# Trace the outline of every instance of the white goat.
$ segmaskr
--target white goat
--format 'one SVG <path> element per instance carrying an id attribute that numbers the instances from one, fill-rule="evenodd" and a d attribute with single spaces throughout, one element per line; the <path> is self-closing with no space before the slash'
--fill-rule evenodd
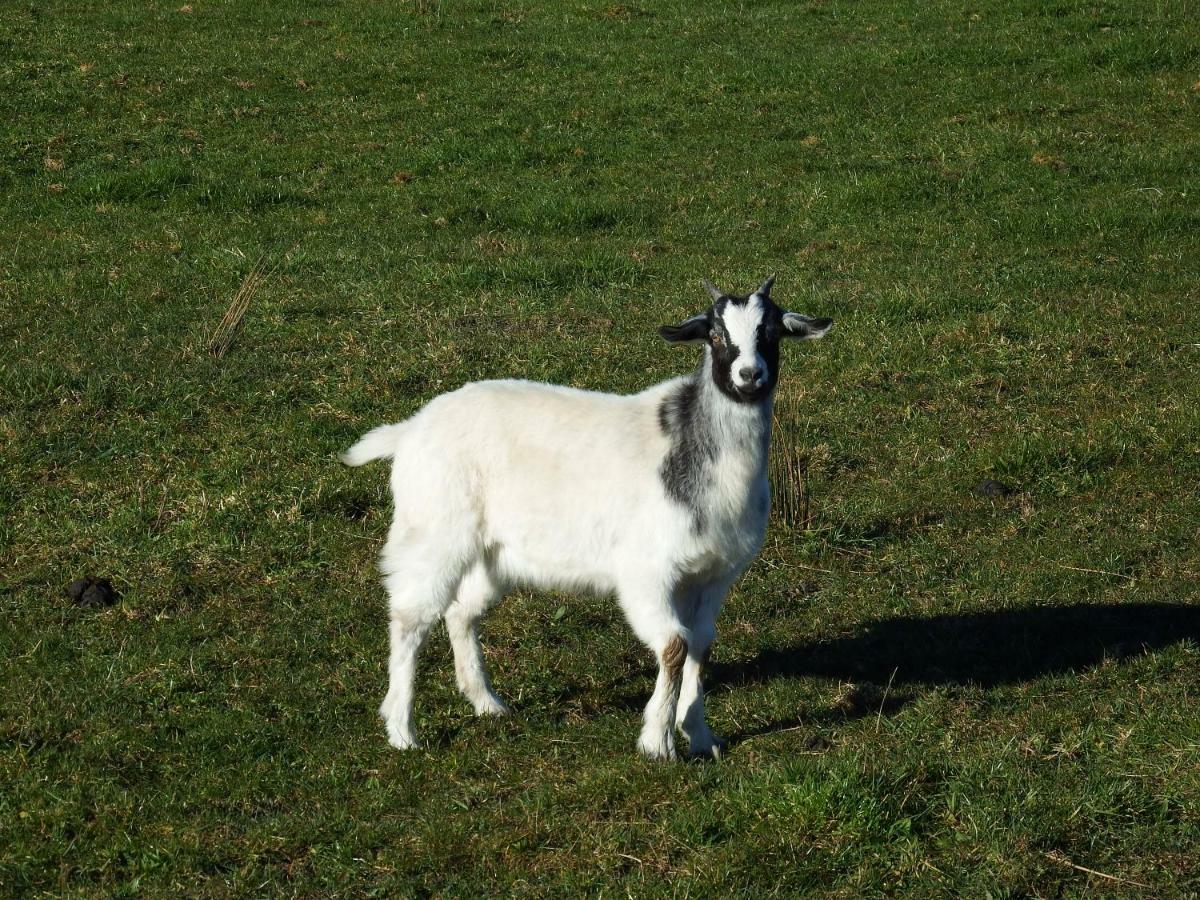
<path id="1" fill-rule="evenodd" d="M 477 382 L 436 398 L 407 421 L 374 429 L 342 456 L 349 466 L 393 456 L 391 483 L 395 513 L 380 563 L 390 600 L 390 686 L 380 708 L 392 746 L 405 749 L 418 745 L 411 723 L 416 656 L 431 626 L 444 615 L 453 648 L 458 686 L 480 715 L 508 712 L 489 684 L 477 635 L 477 621 L 510 587 L 520 584 L 546 589 L 615 593 L 634 632 L 655 654 L 660 666 L 637 746 L 650 758 L 674 758 L 674 725 L 687 735 L 691 755 L 719 756 L 722 743 L 706 725 L 700 672 L 715 636 L 715 620 L 729 587 L 758 553 L 765 535 L 769 506 L 767 461 L 780 338 L 821 338 L 833 322 L 783 311 L 769 298 L 774 275 L 748 296 L 728 296 L 704 281 L 714 303 L 707 311 L 659 332 L 667 341 L 704 343 L 703 358 L 696 372 L 658 384 L 629 397 L 517 380 Z"/>

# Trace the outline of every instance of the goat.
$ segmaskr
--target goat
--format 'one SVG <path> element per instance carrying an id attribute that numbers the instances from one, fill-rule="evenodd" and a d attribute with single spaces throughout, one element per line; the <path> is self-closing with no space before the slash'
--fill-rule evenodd
<path id="1" fill-rule="evenodd" d="M 373 429 L 341 457 L 351 467 L 391 456 L 394 517 L 379 563 L 390 602 L 389 688 L 379 710 L 394 748 L 419 746 L 411 723 L 416 656 L 432 624 L 444 617 L 453 649 L 458 686 L 480 716 L 508 713 L 487 677 L 476 627 L 481 615 L 515 585 L 616 595 L 631 628 L 656 656 L 659 668 L 637 747 L 655 760 L 675 758 L 674 729 L 685 732 L 691 755 L 719 757 L 723 743 L 706 724 L 701 672 L 715 637 L 715 620 L 729 588 L 762 548 L 770 506 L 767 461 L 781 338 L 821 338 L 833 321 L 784 311 L 770 299 L 773 275 L 749 296 L 732 296 L 703 281 L 713 301 L 709 309 L 659 333 L 670 343 L 703 343 L 702 361 L 693 373 L 660 383 L 632 396 L 620 396 L 521 380 L 478 381 L 437 397 L 406 421 Z"/>

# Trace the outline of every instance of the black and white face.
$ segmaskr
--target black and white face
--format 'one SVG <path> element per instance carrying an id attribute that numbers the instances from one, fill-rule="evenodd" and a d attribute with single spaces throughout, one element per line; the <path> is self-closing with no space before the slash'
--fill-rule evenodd
<path id="1" fill-rule="evenodd" d="M 705 281 L 705 286 L 714 300 L 710 309 L 678 325 L 660 327 L 660 334 L 669 342 L 703 342 L 708 345 L 712 363 L 710 369 L 714 382 L 725 395 L 738 403 L 754 403 L 768 398 L 778 383 L 780 341 L 787 338 L 809 339 L 822 337 L 832 325 L 832 318 L 812 318 L 783 310 L 771 300 L 770 293 L 774 280 L 772 275 L 753 293 L 743 296 L 725 294 Z"/>

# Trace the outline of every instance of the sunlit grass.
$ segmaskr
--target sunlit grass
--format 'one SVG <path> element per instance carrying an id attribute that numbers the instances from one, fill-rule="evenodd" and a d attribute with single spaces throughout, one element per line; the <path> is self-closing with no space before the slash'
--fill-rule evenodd
<path id="1" fill-rule="evenodd" d="M 0 889 L 13 894 L 737 894 L 1079 896 L 1096 891 L 1171 896 L 1200 890 L 1197 475 L 1200 27 L 1186 2 L 681 4 L 537 3 L 27 4 L 0 17 Z M 487 621 L 484 639 L 496 688 L 516 709 L 509 721 L 476 721 L 456 691 L 445 636 L 430 640 L 418 684 L 417 717 L 428 751 L 391 752 L 374 713 L 384 687 L 385 625 L 374 561 L 390 516 L 383 467 L 346 471 L 335 456 L 363 432 L 473 378 L 520 376 L 626 392 L 690 368 L 691 352 L 662 344 L 654 328 L 701 308 L 700 278 L 744 290 L 775 270 L 780 302 L 837 321 L 827 340 L 785 351 L 786 435 L 805 473 L 806 511 L 779 522 L 723 613 L 712 673 L 711 722 L 732 744 L 720 765 L 650 765 L 632 749 L 653 676 L 648 657 L 607 600 L 518 592 Z M 85 573 L 110 577 L 122 598 L 104 611 L 73 608 L 62 589 Z M 248 279 L 257 285 L 223 357 L 208 351 L 215 330 Z M 1014 489 L 994 499 L 972 491 L 989 477 Z"/>

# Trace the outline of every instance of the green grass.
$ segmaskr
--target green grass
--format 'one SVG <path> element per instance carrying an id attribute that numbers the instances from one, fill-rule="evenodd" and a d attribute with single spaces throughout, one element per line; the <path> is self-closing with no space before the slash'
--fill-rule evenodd
<path id="1" fill-rule="evenodd" d="M 485 894 L 1068 896 L 1200 894 L 1200 551 L 1200 377 L 1200 27 L 1191 2 L 822 0 L 805 3 L 412 2 L 117 3 L 8 4 L 0 31 L 0 894 Z M 418 725 L 430 749 L 403 755 L 388 749 L 374 711 L 384 689 L 385 614 L 373 564 L 390 516 L 382 467 L 348 471 L 334 457 L 364 431 L 470 379 L 516 376 L 626 392 L 688 369 L 691 353 L 662 344 L 653 329 L 701 308 L 700 277 L 743 290 L 774 270 L 781 302 L 838 321 L 828 341 L 787 351 L 783 387 L 810 460 L 811 528 L 773 527 L 761 558 L 735 588 L 722 617 L 711 680 L 710 720 L 732 743 L 719 765 L 651 765 L 633 752 L 652 662 L 608 601 L 519 592 L 491 616 L 483 634 L 496 687 L 517 709 L 510 721 L 476 721 L 457 694 L 444 633 L 429 641 L 418 686 Z M 273 268 L 223 359 L 205 347 L 239 285 L 260 259 Z M 112 576 L 123 598 L 103 612 L 72 608 L 61 589 L 83 572 Z M 1019 492 L 993 501 L 970 492 L 981 478 L 1001 478 Z"/>

